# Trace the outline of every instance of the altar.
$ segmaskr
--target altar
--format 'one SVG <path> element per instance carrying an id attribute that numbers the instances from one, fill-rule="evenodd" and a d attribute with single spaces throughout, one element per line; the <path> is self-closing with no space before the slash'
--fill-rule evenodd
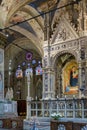
<path id="1" fill-rule="evenodd" d="M 5 117 L 14 117 L 18 116 L 17 111 L 17 102 L 15 101 L 4 100 L 0 100 L 0 117 L 4 118 Z"/>
<path id="2" fill-rule="evenodd" d="M 19 118 L 21 117 L 18 117 L 17 110 L 17 102 L 15 101 L 3 99 L 1 100 L 0 98 L 0 128 L 10 129 L 15 128 L 15 129 L 18 128 L 18 129 L 23 127 L 23 120 Z"/>
<path id="3" fill-rule="evenodd" d="M 17 111 L 17 102 L 12 100 L 13 98 L 13 89 L 10 87 L 8 87 L 8 91 L 7 91 L 5 96 L 4 94 L 4 50 L 0 48 L 0 118 L 13 117 L 18 116 Z"/>

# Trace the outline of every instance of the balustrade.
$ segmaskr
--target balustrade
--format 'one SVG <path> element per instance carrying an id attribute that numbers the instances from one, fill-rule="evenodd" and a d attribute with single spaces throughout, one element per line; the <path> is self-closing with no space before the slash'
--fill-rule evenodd
<path id="1" fill-rule="evenodd" d="M 30 114 L 28 118 L 30 118 L 32 116 L 37 116 L 38 118 L 41 117 L 45 118 L 47 117 L 51 117 L 51 114 L 55 112 L 56 113 L 61 113 L 62 117 L 62 119 L 76 119 L 74 118 L 78 119 L 82 119 L 87 120 L 87 99 L 83 98 L 85 99 L 78 99 L 74 98 L 70 99 L 66 98 L 59 98 L 61 99 L 51 100 L 52 99 L 46 100 L 37 101 L 35 100 L 27 101 L 29 107 L 27 108 L 29 108 L 29 112 Z"/>

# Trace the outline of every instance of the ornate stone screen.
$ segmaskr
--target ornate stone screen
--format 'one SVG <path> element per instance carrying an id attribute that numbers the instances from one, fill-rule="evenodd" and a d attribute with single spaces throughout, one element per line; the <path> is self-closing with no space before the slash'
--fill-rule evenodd
<path id="1" fill-rule="evenodd" d="M 59 124 L 58 126 L 58 130 L 66 130 L 65 126 L 63 124 Z"/>

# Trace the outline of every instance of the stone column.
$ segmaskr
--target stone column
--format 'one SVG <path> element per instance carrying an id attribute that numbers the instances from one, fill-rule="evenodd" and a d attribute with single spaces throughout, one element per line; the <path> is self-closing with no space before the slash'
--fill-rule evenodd
<path id="1" fill-rule="evenodd" d="M 0 100 L 4 99 L 4 49 L 1 49 L 0 47 Z M 0 42 L 0 44 L 1 44 L 1 43 Z"/>
<path id="2" fill-rule="evenodd" d="M 32 74 L 32 73 L 31 69 L 27 68 L 29 69 L 26 69 L 26 73 L 27 81 L 28 92 L 27 99 L 27 112 L 26 119 L 30 119 L 28 118 L 31 117 L 31 105 L 30 101 L 31 103 L 30 90 L 30 82 Z"/>
<path id="3" fill-rule="evenodd" d="M 53 69 L 51 68 L 44 68 L 43 71 L 43 99 L 50 99 L 54 98 L 55 94 L 55 89 L 54 91 L 55 87 L 55 74 Z"/>
<path id="4" fill-rule="evenodd" d="M 79 98 L 81 98 L 81 93 L 80 88 L 82 87 L 81 74 L 81 62 L 79 62 L 78 69 L 79 75 L 78 80 L 79 92 Z"/>
<path id="5" fill-rule="evenodd" d="M 79 89 L 80 93 L 79 91 L 79 97 L 85 96 L 86 84 L 86 74 L 87 76 L 86 71 L 86 45 L 87 41 L 86 43 L 86 37 L 81 37 L 79 40 L 79 59 L 78 57 L 79 61 Z"/>
<path id="6" fill-rule="evenodd" d="M 86 98 L 87 96 L 87 46 L 86 48 L 87 44 L 86 46 L 87 42 L 87 38 L 86 36 L 85 45 L 85 90 L 84 94 Z"/>
<path id="7" fill-rule="evenodd" d="M 50 22 L 51 24 L 50 20 L 51 16 L 50 18 L 50 13 L 46 14 L 45 13 L 44 21 L 45 23 L 44 24 L 45 28 L 44 26 L 45 29 L 44 32 L 45 30 L 44 34 L 45 32 L 44 38 L 45 36 L 44 46 L 45 50 L 44 48 L 44 55 L 45 53 L 43 60 L 44 58 L 43 62 L 44 60 L 43 67 L 43 99 L 49 99 L 52 98 L 50 99 L 54 98 L 54 94 L 55 96 L 54 91 L 55 93 L 54 89 L 55 83 L 54 84 L 55 80 L 55 74 L 53 69 L 51 65 L 52 64 L 51 59 L 51 54 L 50 45 L 51 47 L 50 42 L 51 29 Z"/>
<path id="8" fill-rule="evenodd" d="M 87 97 L 87 60 L 86 60 L 85 73 L 85 87 L 84 96 Z"/>

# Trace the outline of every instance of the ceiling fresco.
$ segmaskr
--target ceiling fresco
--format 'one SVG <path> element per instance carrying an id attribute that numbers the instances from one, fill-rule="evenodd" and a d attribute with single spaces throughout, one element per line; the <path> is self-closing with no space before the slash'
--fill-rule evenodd
<path id="1" fill-rule="evenodd" d="M 0 20 L 1 18 L 0 24 L 0 28 L 3 29 L 2 32 L 5 36 L 6 34 L 7 44 L 5 42 L 4 48 L 5 48 L 10 44 L 16 40 L 16 41 L 24 37 L 27 39 L 29 37 L 25 36 L 27 35 L 27 33 L 31 40 L 32 38 L 31 42 L 37 46 L 39 44 L 41 45 L 39 46 L 43 46 L 44 34 L 44 15 L 40 15 L 52 8 L 57 7 L 57 5 L 59 2 L 59 0 L 2 0 L 0 3 Z M 53 18 L 54 13 L 54 11 L 51 15 L 52 15 Z M 38 43 L 36 43 L 36 40 L 33 39 L 36 39 L 37 39 Z M 38 16 L 40 17 L 35 18 L 33 17 Z M 42 48 L 42 47 L 39 49 L 42 50 Z M 3 17 L 4 14 L 4 19 Z M 42 52 L 44 51 L 40 51 Z"/>
<path id="2" fill-rule="evenodd" d="M 68 3 L 74 1 L 72 0 L 68 1 L 68 0 L 31 0 L 1 0 L 0 3 L 0 28 L 1 34 L 3 34 L 5 38 L 6 35 L 7 44 L 6 41 L 3 45 L 4 49 L 6 50 L 9 45 L 11 46 L 11 43 L 15 43 L 19 45 L 20 46 L 21 39 L 24 38 L 30 42 L 30 43 L 27 44 L 31 44 L 34 46 L 35 50 L 35 51 L 40 52 L 40 55 L 43 55 L 43 46 L 45 34 L 44 31 L 44 15 L 45 17 L 44 13 L 47 12 L 52 11 L 50 10 L 55 9 L 54 11 L 50 12 L 50 19 L 51 33 L 52 36 L 54 29 L 58 23 L 57 23 L 59 20 L 61 15 L 70 10 L 69 9 L 68 7 L 67 7 L 60 10 L 56 10 L 57 7 L 63 6 Z M 69 13 L 68 19 L 72 20 L 70 21 L 76 24 L 75 25 L 77 28 L 78 26 L 77 20 L 78 16 L 78 13 L 79 9 L 73 6 L 72 10 Z M 74 17 L 73 14 L 73 10 L 76 11 L 76 15 Z M 21 46 L 25 47 L 24 45 Z"/>

